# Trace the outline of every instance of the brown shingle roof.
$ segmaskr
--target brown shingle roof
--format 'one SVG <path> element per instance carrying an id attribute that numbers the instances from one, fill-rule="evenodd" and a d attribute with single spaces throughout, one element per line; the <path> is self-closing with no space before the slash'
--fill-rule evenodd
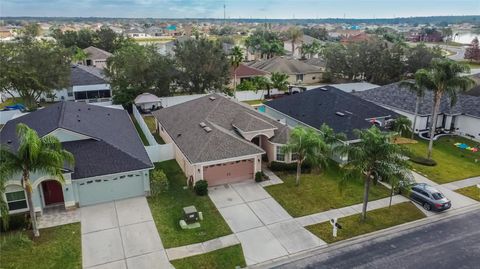
<path id="1" fill-rule="evenodd" d="M 246 77 L 263 76 L 269 73 L 266 72 L 255 68 L 251 67 L 244 64 L 240 64 L 236 70 L 236 74 L 237 78 Z M 231 68 L 230 73 L 231 77 L 234 77 L 234 70 L 235 69 Z"/>

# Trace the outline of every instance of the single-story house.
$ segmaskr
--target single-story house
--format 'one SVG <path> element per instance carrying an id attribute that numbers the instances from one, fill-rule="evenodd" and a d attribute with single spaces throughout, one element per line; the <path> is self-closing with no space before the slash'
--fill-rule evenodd
<path id="1" fill-rule="evenodd" d="M 261 76 L 269 76 L 269 73 L 259 69 L 249 66 L 245 64 L 241 63 L 236 69 L 232 68 L 230 68 L 230 86 L 234 87 L 233 86 L 236 76 L 236 84 L 239 85 L 242 81 L 246 80 L 251 79 L 254 77 Z"/>
<path id="2" fill-rule="evenodd" d="M 111 101 L 112 94 L 110 86 L 103 73 L 103 70 L 92 66 L 78 65 L 71 65 L 70 87 L 69 88 L 56 91 L 56 100 L 86 102 L 88 103 L 93 102 L 104 102 Z"/>
<path id="3" fill-rule="evenodd" d="M 92 66 L 97 68 L 102 69 L 106 67 L 107 59 L 113 55 L 111 53 L 93 46 L 84 49 L 84 51 L 87 55 L 86 59 L 82 63 L 87 66 Z"/>
<path id="4" fill-rule="evenodd" d="M 188 182 L 195 182 L 202 179 L 208 181 L 209 186 L 247 180 L 253 180 L 255 173 L 261 170 L 263 160 L 285 162 L 290 162 L 293 157 L 284 155 L 280 149 L 286 143 L 289 136 L 289 127 L 282 124 L 258 112 L 249 106 L 218 94 L 211 94 L 199 98 L 153 112 L 157 122 L 158 133 L 166 143 L 173 143 L 175 159 L 185 174 Z"/>
<path id="5" fill-rule="evenodd" d="M 54 104 L 50 106 L 8 121 L 0 131 L 0 140 L 2 144 L 15 152 L 20 144 L 15 131 L 17 124 L 24 123 L 37 132 L 39 136 L 53 135 L 60 140 L 63 148 L 72 153 L 75 159 L 74 167 L 63 167 L 64 182 L 60 182 L 57 178 L 44 174 L 34 174 L 30 176 L 33 192 L 33 201 L 35 212 L 41 213 L 46 208 L 52 206 L 61 206 L 67 208 L 78 207 L 132 197 L 150 194 L 149 173 L 153 166 L 129 116 L 125 110 L 115 109 L 75 102 L 66 101 Z M 10 213 L 18 213 L 28 211 L 25 192 L 21 184 L 21 175 L 17 174 L 6 180 L 5 194 Z"/>
<path id="6" fill-rule="evenodd" d="M 300 93 L 272 100 L 265 103 L 265 114 L 283 122 L 292 127 L 299 126 L 307 126 L 319 130 L 321 126 L 325 123 L 337 133 L 344 133 L 348 140 L 343 142 L 353 142 L 358 141 L 353 132 L 354 129 L 366 129 L 375 124 L 381 127 L 385 126 L 387 121 L 398 116 L 395 112 L 346 92 L 331 86 L 324 86 Z"/>
<path id="7" fill-rule="evenodd" d="M 137 28 L 133 28 L 131 29 L 125 30 L 124 33 L 127 36 L 131 38 L 141 38 L 152 37 L 143 30 Z"/>
<path id="8" fill-rule="evenodd" d="M 439 110 L 439 116 L 435 127 L 438 129 L 452 132 L 472 138 L 480 141 L 480 97 L 463 94 L 459 94 L 456 104 L 452 108 L 450 105 L 450 100 L 447 95 L 442 98 Z M 402 86 L 398 83 L 395 83 L 360 92 L 355 93 L 356 96 L 387 108 L 407 117 L 413 122 L 416 103 L 416 95 L 407 88 Z M 428 131 L 432 119 L 433 103 L 433 91 L 426 91 L 424 96 L 421 101 L 416 126 L 413 128 L 415 133 L 423 133 Z"/>
<path id="9" fill-rule="evenodd" d="M 138 107 L 143 111 L 152 111 L 157 109 L 160 108 L 161 104 L 161 99 L 155 95 L 150 93 L 142 93 L 135 98 L 134 103 L 137 107 Z"/>
<path id="10" fill-rule="evenodd" d="M 281 56 L 277 56 L 272 58 L 248 63 L 249 66 L 270 73 L 277 72 L 282 73 L 290 75 L 288 81 L 291 84 L 312 84 L 320 82 L 322 78 L 322 74 L 324 69 L 316 66 L 305 63 L 299 60 L 288 57 Z"/>

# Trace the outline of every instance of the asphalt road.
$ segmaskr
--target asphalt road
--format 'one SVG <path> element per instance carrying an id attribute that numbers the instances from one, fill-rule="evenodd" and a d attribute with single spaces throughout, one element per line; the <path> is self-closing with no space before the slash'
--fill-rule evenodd
<path id="1" fill-rule="evenodd" d="M 380 238 L 367 242 L 310 257 L 277 267 L 278 268 L 367 268 L 391 269 L 402 268 L 458 269 L 463 268 L 480 268 L 480 210 L 475 210 L 458 216 L 433 223 L 422 227 L 409 230 L 387 238 Z"/>

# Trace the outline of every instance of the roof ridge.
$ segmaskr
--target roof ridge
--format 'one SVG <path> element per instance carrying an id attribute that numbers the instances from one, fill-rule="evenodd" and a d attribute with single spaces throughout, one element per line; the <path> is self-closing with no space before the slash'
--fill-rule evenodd
<path id="1" fill-rule="evenodd" d="M 57 124 L 57 128 L 65 128 L 63 127 L 64 115 L 66 105 L 65 101 L 60 101 L 62 102 L 61 107 L 59 112 L 60 114 L 59 113 L 59 118 Z"/>

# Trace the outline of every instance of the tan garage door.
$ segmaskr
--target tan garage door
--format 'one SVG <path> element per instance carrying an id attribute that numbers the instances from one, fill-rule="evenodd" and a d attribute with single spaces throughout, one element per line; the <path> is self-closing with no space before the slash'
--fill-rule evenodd
<path id="1" fill-rule="evenodd" d="M 254 178 L 254 162 L 253 158 L 248 160 L 236 161 L 219 164 L 204 166 L 203 171 L 203 175 L 204 179 L 208 181 L 210 187 L 211 186 L 252 179 Z"/>

